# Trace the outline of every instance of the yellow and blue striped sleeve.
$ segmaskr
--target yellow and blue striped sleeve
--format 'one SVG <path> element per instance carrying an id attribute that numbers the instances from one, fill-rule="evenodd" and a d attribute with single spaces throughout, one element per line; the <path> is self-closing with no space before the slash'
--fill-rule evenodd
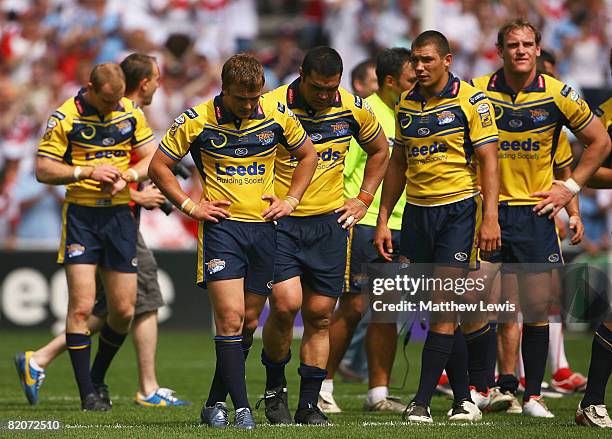
<path id="1" fill-rule="evenodd" d="M 558 142 L 554 158 L 554 169 L 560 169 L 571 165 L 573 160 L 573 156 L 570 143 L 566 133 L 563 131 L 561 131 Z"/>
<path id="2" fill-rule="evenodd" d="M 576 91 L 567 85 L 564 85 L 562 89 L 558 92 L 556 92 L 555 100 L 559 109 L 567 120 L 569 125 L 568 127 L 574 132 L 578 132 L 587 126 L 592 120 L 594 116 L 589 107 Z"/>
<path id="3" fill-rule="evenodd" d="M 57 115 L 62 113 L 57 111 L 48 119 L 45 131 L 39 144 L 37 155 L 61 162 L 67 161 L 70 162 L 70 157 L 67 157 L 68 145 L 69 147 L 68 133 L 71 129 L 71 122 L 65 118 L 59 119 Z"/>
<path id="4" fill-rule="evenodd" d="M 357 138 L 358 144 L 363 145 L 369 143 L 375 139 L 381 131 L 382 127 L 376 118 L 368 102 L 361 100 L 362 104 L 361 108 L 356 106 L 352 108 L 353 114 L 359 125 L 359 132 Z"/>
<path id="5" fill-rule="evenodd" d="M 159 145 L 159 149 L 168 156 L 176 161 L 180 161 L 187 153 L 191 145 L 192 137 L 191 132 L 193 131 L 191 127 L 194 122 L 194 120 L 186 118 L 184 113 L 176 118 Z"/>
<path id="6" fill-rule="evenodd" d="M 469 103 L 465 103 L 466 115 L 468 119 L 469 139 L 475 149 L 485 144 L 498 141 L 499 137 L 494 115 L 493 107 L 488 99 L 483 99 L 473 104 Z"/>
<path id="7" fill-rule="evenodd" d="M 283 136 L 284 138 L 281 142 L 288 151 L 295 151 L 303 145 L 307 138 L 307 134 L 300 122 L 293 112 L 288 108 L 280 104 L 276 111 L 276 116 L 283 129 Z"/>

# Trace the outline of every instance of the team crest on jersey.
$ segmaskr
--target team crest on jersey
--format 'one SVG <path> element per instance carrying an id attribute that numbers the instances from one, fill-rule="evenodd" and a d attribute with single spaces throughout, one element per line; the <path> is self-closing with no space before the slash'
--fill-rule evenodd
<path id="1" fill-rule="evenodd" d="M 534 123 L 542 122 L 546 120 L 549 116 L 549 112 L 543 109 L 535 109 L 533 110 L 529 110 L 530 116 Z"/>
<path id="2" fill-rule="evenodd" d="M 226 264 L 225 260 L 219 259 L 212 259 L 205 265 L 207 265 L 207 269 L 209 274 L 213 274 L 221 271 L 225 268 Z"/>
<path id="3" fill-rule="evenodd" d="M 255 133 L 261 145 L 264 146 L 272 144 L 274 141 L 274 132 L 272 131 L 264 131 L 259 133 Z"/>
<path id="4" fill-rule="evenodd" d="M 76 244 L 71 244 L 67 246 L 67 253 L 69 258 L 77 257 L 83 255 L 85 251 L 85 247 L 81 244 L 75 243 Z"/>
<path id="5" fill-rule="evenodd" d="M 119 122 L 116 126 L 119 131 L 122 135 L 125 135 L 129 133 L 132 129 L 132 125 L 128 120 L 124 120 L 124 121 Z"/>
<path id="6" fill-rule="evenodd" d="M 438 125 L 445 125 L 450 123 L 454 121 L 455 119 L 455 114 L 452 112 L 447 110 L 437 114 L 437 121 Z"/>
<path id="7" fill-rule="evenodd" d="M 349 125 L 346 121 L 341 121 L 330 125 L 333 131 L 334 135 L 339 136 L 344 136 L 348 134 L 349 132 Z"/>

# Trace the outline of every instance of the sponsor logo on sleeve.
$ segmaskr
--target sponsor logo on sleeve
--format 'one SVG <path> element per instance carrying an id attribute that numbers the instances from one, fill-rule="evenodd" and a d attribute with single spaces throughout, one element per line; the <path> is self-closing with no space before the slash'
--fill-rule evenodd
<path id="1" fill-rule="evenodd" d="M 278 102 L 277 105 L 277 109 L 279 112 L 284 114 L 285 112 L 285 105 L 280 102 Z"/>
<path id="2" fill-rule="evenodd" d="M 569 94 L 571 90 L 571 87 L 567 85 L 564 85 L 560 93 L 563 97 L 567 97 Z"/>
<path id="3" fill-rule="evenodd" d="M 488 113 L 490 108 L 488 104 L 486 103 L 480 103 L 482 104 L 478 105 L 477 109 L 476 109 L 479 114 Z"/>
<path id="4" fill-rule="evenodd" d="M 362 100 L 359 96 L 355 96 L 355 106 L 358 108 L 362 108 Z"/>
<path id="5" fill-rule="evenodd" d="M 492 117 L 491 116 L 489 112 L 485 112 L 487 113 L 479 113 L 481 125 L 483 128 L 491 126 L 493 123 Z"/>
<path id="6" fill-rule="evenodd" d="M 469 99 L 470 104 L 474 105 L 478 102 L 486 98 L 485 94 L 483 92 L 479 92 L 477 93 L 471 97 Z"/>
<path id="7" fill-rule="evenodd" d="M 185 116 L 181 114 L 176 118 L 174 120 L 169 130 L 169 134 L 174 137 L 179 127 L 186 122 Z"/>
<path id="8" fill-rule="evenodd" d="M 198 113 L 192 108 L 191 108 L 187 110 L 186 109 L 185 113 L 190 119 L 194 119 L 198 117 Z"/>

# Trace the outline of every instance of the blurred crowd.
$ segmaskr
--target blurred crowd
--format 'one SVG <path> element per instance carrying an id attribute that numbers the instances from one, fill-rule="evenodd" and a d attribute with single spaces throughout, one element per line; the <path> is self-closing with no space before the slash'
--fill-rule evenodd
<path id="1" fill-rule="evenodd" d="M 251 51 L 259 56 L 266 69 L 266 85 L 270 89 L 291 81 L 297 74 L 304 50 L 315 45 L 328 44 L 339 51 L 345 63 L 343 86 L 351 89 L 349 72 L 361 61 L 371 58 L 383 47 L 410 46 L 411 40 L 422 31 L 424 11 L 420 0 L 0 0 L 0 246 L 5 248 L 26 247 L 56 247 L 59 241 L 63 187 L 46 187 L 35 181 L 33 166 L 37 144 L 49 113 L 86 83 L 92 66 L 102 62 L 117 62 L 131 52 L 142 52 L 156 56 L 162 72 L 161 86 L 145 113 L 159 140 L 175 117 L 185 109 L 217 94 L 220 88 L 220 67 L 226 58 L 237 51 Z M 612 38 L 612 0 L 438 0 L 435 4 L 433 28 L 443 32 L 450 40 L 454 52 L 453 72 L 466 80 L 500 68 L 495 46 L 497 30 L 504 21 L 517 16 L 526 17 L 543 31 L 542 46 L 558 56 L 557 68 L 562 79 L 582 89 L 610 88 L 607 56 Z M 178 214 L 166 215 L 158 209 L 143 213 L 141 230 L 152 248 L 195 248 L 197 229 Z M 604 224 L 601 238 L 595 225 L 589 251 L 607 247 L 605 217 L 611 201 L 599 200 L 585 193 L 585 214 L 592 215 L 596 224 Z M 198 192 L 198 182 L 193 178 L 184 181 L 190 192 Z"/>

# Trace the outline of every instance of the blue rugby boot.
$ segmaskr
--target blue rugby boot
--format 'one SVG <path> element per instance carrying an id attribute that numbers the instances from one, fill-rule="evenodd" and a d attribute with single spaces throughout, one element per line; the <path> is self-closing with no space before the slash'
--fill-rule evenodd
<path id="1" fill-rule="evenodd" d="M 224 402 L 217 402 L 214 406 L 210 407 L 203 406 L 200 414 L 201 424 L 206 425 L 213 428 L 226 428 L 229 424 L 229 418 L 227 406 Z"/>
<path id="2" fill-rule="evenodd" d="M 250 408 L 241 408 L 236 411 L 234 418 L 233 427 L 240 429 L 249 429 L 247 430 L 255 429 L 256 425 Z"/>
<path id="3" fill-rule="evenodd" d="M 148 397 L 146 397 L 139 392 L 136 393 L 135 404 L 148 407 L 162 407 L 183 406 L 187 406 L 191 405 L 191 402 L 180 399 L 174 396 L 175 391 L 168 388 L 158 388 L 153 394 Z"/>
<path id="4" fill-rule="evenodd" d="M 26 396 L 30 404 L 37 404 L 39 399 L 38 392 L 41 385 L 42 385 L 46 375 L 44 369 L 35 369 L 31 364 L 31 359 L 34 351 L 28 351 L 16 354 L 14 361 L 20 381 L 23 387 Z"/>

